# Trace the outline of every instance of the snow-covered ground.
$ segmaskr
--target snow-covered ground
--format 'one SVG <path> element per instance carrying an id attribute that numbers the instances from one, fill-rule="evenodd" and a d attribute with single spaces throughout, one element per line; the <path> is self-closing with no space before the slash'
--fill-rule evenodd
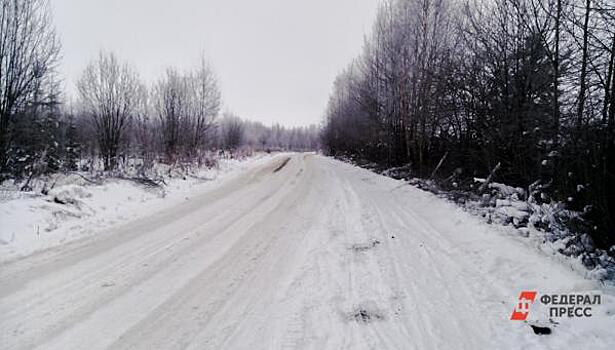
<path id="1" fill-rule="evenodd" d="M 174 206 L 207 189 L 217 185 L 228 176 L 232 176 L 261 162 L 267 161 L 272 156 L 264 154 L 257 155 L 243 160 L 231 159 L 221 159 L 216 167 L 210 169 L 202 168 L 188 175 L 179 172 L 164 178 L 166 185 L 161 187 L 154 187 L 139 183 L 129 179 L 106 179 L 99 185 L 92 184 L 83 176 L 76 174 L 68 175 L 59 175 L 47 181 L 56 184 L 46 196 L 36 192 L 21 192 L 18 186 L 5 186 L 0 188 L 0 263 L 100 233 L 119 224 L 151 214 L 155 211 Z"/>
<path id="2" fill-rule="evenodd" d="M 119 349 L 132 348 L 155 349 L 436 349 L 528 348 L 615 349 L 615 295 L 612 289 L 573 270 L 560 256 L 550 255 L 508 228 L 488 224 L 442 199 L 404 183 L 334 160 L 311 154 L 283 155 L 246 165 L 244 170 L 199 188 L 193 187 L 190 196 L 147 201 L 140 206 L 140 218 L 106 226 L 96 234 L 0 265 L 0 345 L 7 349 Z M 532 308 L 527 322 L 509 320 L 520 292 L 528 289 L 544 294 L 600 294 L 602 303 L 593 306 L 592 317 L 561 317 L 549 321 L 541 307 Z M 536 336 L 529 324 L 548 326 L 553 334 Z M 88 218 L 73 220 L 71 225 L 97 225 Z M 21 208 L 12 211 L 24 218 Z"/>

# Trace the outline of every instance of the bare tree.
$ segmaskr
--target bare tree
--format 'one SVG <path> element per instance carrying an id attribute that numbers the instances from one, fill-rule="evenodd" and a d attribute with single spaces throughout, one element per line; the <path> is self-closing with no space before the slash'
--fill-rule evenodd
<path id="1" fill-rule="evenodd" d="M 88 65 L 78 83 L 78 87 L 81 105 L 95 129 L 100 153 L 103 159 L 105 170 L 113 170 L 117 165 L 117 158 L 119 154 L 120 144 L 123 139 L 131 118 L 138 105 L 140 83 L 138 75 L 134 69 L 128 65 L 120 63 L 115 55 L 111 53 L 100 53 L 98 59 Z"/>
<path id="2" fill-rule="evenodd" d="M 615 31 L 612 0 L 465 0 L 385 0 L 375 22 L 372 36 L 366 40 L 363 53 L 336 80 L 326 109 L 322 135 L 323 146 L 330 154 L 379 164 L 386 167 L 409 167 L 415 176 L 453 172 L 454 176 L 445 177 L 448 187 L 451 179 L 465 180 L 477 173 L 487 174 L 498 164 L 497 180 L 524 187 L 537 181 L 545 184 L 541 196 L 567 202 L 572 209 L 581 211 L 591 208 L 585 215 L 605 234 L 591 233 L 600 244 L 615 243 L 615 235 L 609 234 L 615 226 L 615 169 Z M 585 189 L 580 195 L 577 184 L 583 184 Z"/>
<path id="3" fill-rule="evenodd" d="M 153 165 L 158 147 L 158 138 L 156 134 L 157 129 L 152 115 L 150 94 L 148 90 L 145 86 L 140 84 L 137 93 L 137 105 L 132 119 L 131 128 L 131 137 L 133 153 L 137 155 L 142 160 L 142 170 L 148 169 Z"/>
<path id="4" fill-rule="evenodd" d="M 10 141 L 9 131 L 12 118 L 30 106 L 44 102 L 41 91 L 46 81 L 53 79 L 54 67 L 57 62 L 60 50 L 60 45 L 53 26 L 49 6 L 47 0 L 0 0 L 0 19 L 0 171 L 7 165 L 7 153 Z"/>
<path id="5" fill-rule="evenodd" d="M 191 151 L 197 151 L 204 145 L 207 132 L 211 129 L 219 112 L 221 105 L 221 95 L 216 76 L 203 57 L 201 61 L 200 67 L 189 76 L 189 84 L 191 100 L 191 105 L 190 118 L 192 126 L 191 134 Z"/>
<path id="6" fill-rule="evenodd" d="M 173 161 L 179 156 L 184 156 L 194 160 L 198 158 L 200 153 L 206 145 L 206 135 L 213 127 L 221 105 L 221 95 L 215 74 L 203 58 L 201 64 L 196 70 L 186 73 L 182 73 L 173 68 L 167 69 L 166 74 L 159 80 L 154 88 L 153 105 L 160 121 L 164 147 L 168 163 Z"/>
<path id="7" fill-rule="evenodd" d="M 180 137 L 181 129 L 186 114 L 185 110 L 187 107 L 187 88 L 186 79 L 176 70 L 172 68 L 168 68 L 165 74 L 157 83 L 154 89 L 154 107 L 160 121 L 161 134 L 163 145 L 167 160 L 170 163 L 174 161 L 180 150 Z"/>
<path id="8" fill-rule="evenodd" d="M 227 150 L 232 152 L 241 146 L 244 138 L 244 126 L 240 118 L 228 112 L 224 117 L 221 127 L 221 135 L 223 147 Z"/>

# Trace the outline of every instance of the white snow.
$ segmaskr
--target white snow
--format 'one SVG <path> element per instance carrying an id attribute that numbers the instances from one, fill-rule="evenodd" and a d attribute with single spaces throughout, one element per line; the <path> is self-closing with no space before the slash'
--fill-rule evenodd
<path id="1" fill-rule="evenodd" d="M 221 159 L 217 167 L 209 169 L 200 169 L 195 176 L 187 176 L 165 177 L 166 186 L 159 188 L 148 188 L 130 180 L 108 179 L 101 185 L 92 185 L 78 175 L 60 176 L 59 183 L 46 195 L 20 192 L 15 186 L 0 188 L 0 263 L 96 234 L 119 224 L 147 215 L 151 215 L 153 211 L 176 205 L 209 187 L 215 186 L 226 177 L 271 158 L 269 155 L 259 154 L 246 160 L 228 159 Z M 66 204 L 58 203 L 53 199 L 58 199 Z"/>
<path id="2" fill-rule="evenodd" d="M 503 184 L 494 182 L 493 182 L 489 184 L 489 188 L 493 188 L 498 190 L 498 192 L 507 197 L 510 196 L 523 196 L 525 192 L 526 191 L 522 188 L 518 187 L 517 188 Z"/>
<path id="3" fill-rule="evenodd" d="M 0 270 L 0 343 L 4 349 L 38 348 L 45 349 L 174 349 L 509 349 L 530 348 L 611 349 L 615 347 L 615 295 L 611 289 L 570 269 L 572 262 L 542 250 L 535 240 L 523 238 L 513 228 L 489 225 L 437 196 L 357 167 L 312 154 L 296 154 L 278 171 L 288 155 L 250 164 L 245 170 L 194 193 L 190 200 L 165 203 L 165 210 L 114 226 L 97 235 L 4 264 Z M 541 293 L 600 293 L 603 304 L 594 308 L 592 318 L 559 318 L 552 325 L 539 305 L 530 311 L 529 323 L 551 326 L 553 334 L 536 336 L 526 322 L 509 320 L 520 291 L 533 289 Z M 154 200 L 142 210 L 149 210 L 163 202 Z M 503 202 L 501 208 L 521 208 Z"/>

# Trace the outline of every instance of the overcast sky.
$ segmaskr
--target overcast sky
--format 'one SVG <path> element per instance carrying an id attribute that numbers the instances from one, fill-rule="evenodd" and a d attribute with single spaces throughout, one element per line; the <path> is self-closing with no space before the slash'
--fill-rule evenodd
<path id="1" fill-rule="evenodd" d="M 75 91 L 75 81 L 89 61 L 96 57 L 100 50 L 112 51 L 138 68 L 143 78 L 149 82 L 158 78 L 168 65 L 189 69 L 197 62 L 202 51 L 217 73 L 221 84 L 225 108 L 245 118 L 263 121 L 268 124 L 275 121 L 288 125 L 304 125 L 320 121 L 335 75 L 360 53 L 364 35 L 370 31 L 379 0 L 80 0 L 52 0 L 56 25 L 63 44 L 63 60 L 60 70 L 69 91 Z"/>

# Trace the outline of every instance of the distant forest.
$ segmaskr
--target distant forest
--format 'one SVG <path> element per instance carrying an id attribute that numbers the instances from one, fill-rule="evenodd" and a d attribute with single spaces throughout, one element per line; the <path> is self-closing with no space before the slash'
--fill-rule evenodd
<path id="1" fill-rule="evenodd" d="M 581 212 L 587 224 L 578 230 L 589 230 L 597 245 L 608 248 L 615 242 L 615 2 L 607 0 L 387 0 L 381 6 L 371 35 L 366 39 L 362 53 L 338 77 L 328 104 L 323 131 L 323 147 L 329 154 L 377 164 L 382 167 L 410 167 L 413 176 L 437 180 L 442 187 L 471 189 L 473 177 L 487 178 L 490 174 L 500 182 L 528 189 L 534 200 L 540 202 L 562 201 L 571 209 Z"/>
<path id="2" fill-rule="evenodd" d="M 170 67 L 161 73 L 157 81 L 149 85 L 140 78 L 137 68 L 124 62 L 113 53 L 101 52 L 98 58 L 85 67 L 78 81 L 76 96 L 66 96 L 56 70 L 61 54 L 61 43 L 54 28 L 49 2 L 45 0 L 0 0 L 0 179 L 18 179 L 56 172 L 81 170 L 85 163 L 89 170 L 95 169 L 105 172 L 114 172 L 127 161 L 138 162 L 143 168 L 150 167 L 157 162 L 201 165 L 207 163 L 220 151 L 230 155 L 253 150 L 273 151 L 280 150 L 316 150 L 319 146 L 319 131 L 317 126 L 288 128 L 278 125 L 266 126 L 261 123 L 245 121 L 229 112 L 219 117 L 222 104 L 222 94 L 214 71 L 203 59 L 194 69 L 184 70 Z"/>

